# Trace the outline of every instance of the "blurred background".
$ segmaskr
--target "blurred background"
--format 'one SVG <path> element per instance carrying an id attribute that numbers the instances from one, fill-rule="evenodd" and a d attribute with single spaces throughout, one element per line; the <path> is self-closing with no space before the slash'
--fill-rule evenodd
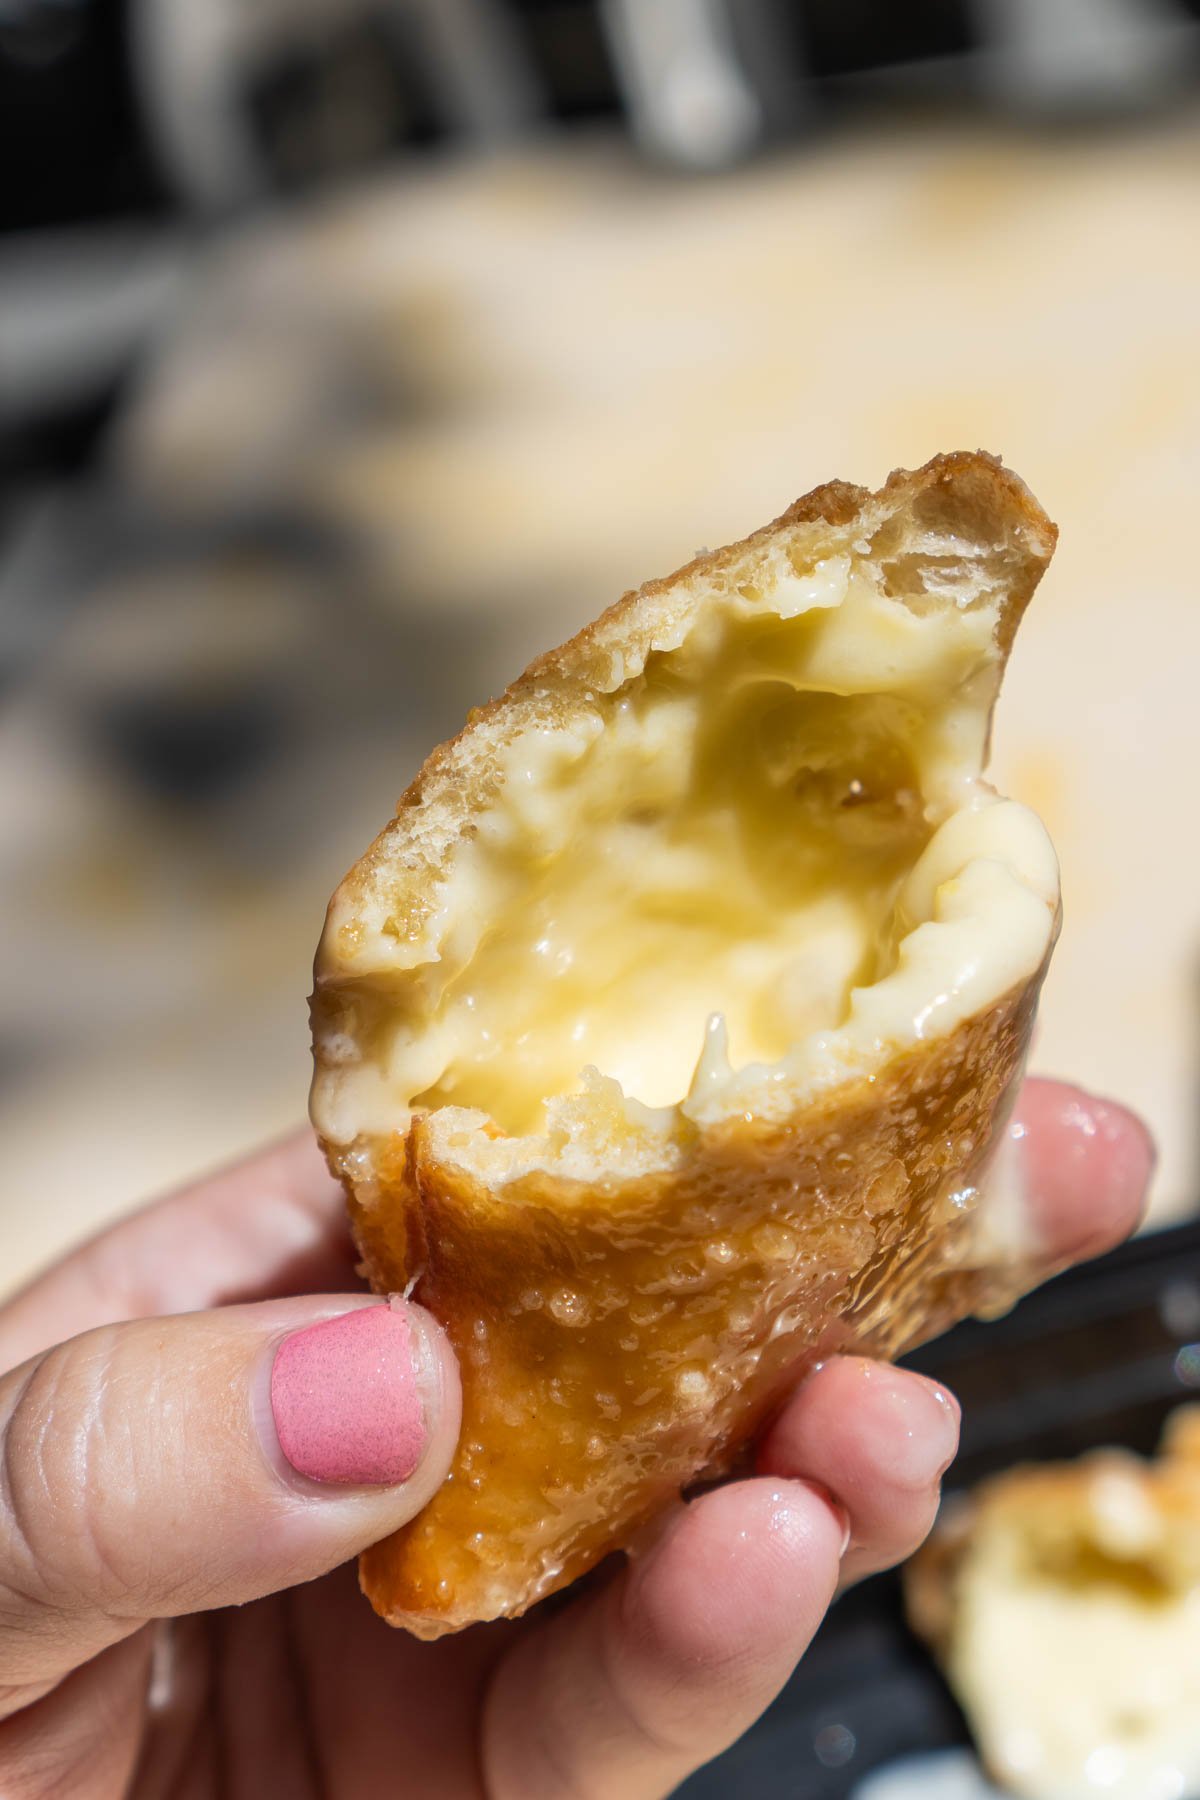
<path id="1" fill-rule="evenodd" d="M 871 484 L 942 449 L 981 446 L 1004 454 L 1062 525 L 1061 548 L 1014 655 L 997 731 L 997 780 L 1044 815 L 1062 853 L 1067 925 L 1045 998 L 1036 1065 L 1140 1106 L 1163 1145 L 1153 1220 L 1183 1216 L 1199 1196 L 1200 872 L 1192 775 L 1200 756 L 1200 620 L 1191 532 L 1200 492 L 1200 2 L 1190 0 L 198 0 L 0 0 L 0 909 L 4 962 L 0 1055 L 0 1289 L 120 1209 L 300 1121 L 309 1073 L 305 997 L 325 900 L 433 744 L 524 665 L 629 586 L 758 525 L 832 475 Z"/>

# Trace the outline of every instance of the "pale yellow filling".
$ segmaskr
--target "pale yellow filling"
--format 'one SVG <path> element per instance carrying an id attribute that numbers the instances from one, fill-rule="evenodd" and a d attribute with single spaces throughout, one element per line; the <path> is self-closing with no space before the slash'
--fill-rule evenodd
<path id="1" fill-rule="evenodd" d="M 833 1069 L 892 1037 L 924 1036 L 1033 971 L 1048 945 L 1057 893 L 1053 855 L 1033 815 L 995 799 L 979 780 L 999 671 L 994 604 L 909 606 L 887 595 L 847 556 L 712 597 L 683 641 L 665 646 L 569 726 L 528 731 L 505 750 L 495 802 L 458 846 L 420 943 L 397 921 L 376 919 L 366 964 L 385 1002 L 368 1030 L 364 1008 L 345 1067 L 327 1074 L 321 1096 L 327 1134 L 341 1138 L 392 1128 L 408 1108 L 479 1108 L 509 1133 L 538 1133 L 594 1069 L 649 1108 L 674 1108 L 689 1094 L 712 1016 L 724 1020 L 693 1089 L 692 1109 L 717 1108 L 739 1069 L 778 1064 L 815 1044 Z"/>
<path id="2" fill-rule="evenodd" d="M 414 1096 L 415 1105 L 465 1104 L 485 1109 L 511 1132 L 539 1126 L 541 1100 L 570 1091 L 587 1064 L 618 1080 L 627 1093 L 654 1107 L 678 1101 L 687 1092 L 710 1014 L 724 1015 L 732 1062 L 775 1061 L 799 1038 L 842 1018 L 852 986 L 871 983 L 892 954 L 889 930 L 896 889 L 929 837 L 912 748 L 925 726 L 919 704 L 890 695 L 845 696 L 799 691 L 804 664 L 830 615 L 813 614 L 791 626 L 732 627 L 703 655 L 657 659 L 578 760 L 543 762 L 537 745 L 514 758 L 506 784 L 507 804 L 483 824 L 471 857 L 486 862 L 489 891 L 509 896 L 440 997 L 438 1061 L 452 1048 L 448 1066 Z"/>
<path id="3" fill-rule="evenodd" d="M 1017 1793 L 1043 1800 L 1182 1800 L 1200 1790 L 1200 1587 L 1168 1585 L 1156 1571 L 1160 1521 L 1137 1476 L 1110 1472 L 1094 1477 L 1092 1536 L 1039 1556 L 1035 1530 L 1026 1536 L 1014 1520 L 1007 1529 L 980 1533 L 960 1580 L 958 1624 L 950 1670 L 990 1767 Z"/>

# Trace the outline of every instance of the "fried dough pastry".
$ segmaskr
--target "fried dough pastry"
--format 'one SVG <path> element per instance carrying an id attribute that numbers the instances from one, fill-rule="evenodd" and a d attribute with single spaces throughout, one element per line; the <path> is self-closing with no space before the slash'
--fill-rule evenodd
<path id="1" fill-rule="evenodd" d="M 1117 1800 L 1145 1800 L 1200 1792 L 1200 1408 L 1190 1406 L 1171 1416 L 1159 1455 L 1150 1463 L 1121 1450 L 1101 1450 L 1072 1462 L 1018 1468 L 992 1479 L 949 1507 L 930 1541 L 904 1571 L 910 1620 L 935 1651 L 968 1717 L 985 1763 L 1008 1790 L 1038 1800 L 1086 1800 L 1100 1792 Z"/>
<path id="2" fill-rule="evenodd" d="M 985 454 L 954 454 L 892 477 L 878 494 L 835 481 L 797 502 L 775 523 L 631 594 L 528 672 L 430 757 L 389 824 L 333 896 L 315 967 L 313 1117 L 332 1168 L 343 1180 L 366 1272 L 377 1291 L 410 1291 L 444 1323 L 462 1363 L 465 1417 L 452 1475 L 421 1517 L 362 1557 L 362 1585 L 380 1614 L 422 1637 L 524 1610 L 626 1543 L 694 1481 L 727 1472 L 804 1364 L 839 1347 L 895 1354 L 987 1299 L 987 1275 L 971 1265 L 972 1215 L 981 1175 L 1010 1108 L 1058 918 L 1058 865 L 1041 823 L 982 782 L 992 709 L 1016 625 L 1052 553 L 1056 531 L 1018 479 Z"/>

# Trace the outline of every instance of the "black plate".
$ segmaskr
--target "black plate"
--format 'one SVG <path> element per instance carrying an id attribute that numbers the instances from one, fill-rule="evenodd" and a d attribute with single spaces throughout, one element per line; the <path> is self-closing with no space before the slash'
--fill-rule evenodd
<path id="1" fill-rule="evenodd" d="M 1046 1285 L 1002 1319 L 988 1324 L 968 1322 L 906 1359 L 909 1365 L 952 1386 L 963 1405 L 962 1449 L 945 1485 L 950 1493 L 1015 1462 L 1063 1458 L 1109 1443 L 1151 1452 L 1168 1411 L 1200 1389 L 1200 1223 L 1148 1235 Z M 898 1579 L 894 1574 L 870 1579 L 838 1602 L 788 1686 L 764 1717 L 739 1743 L 677 1790 L 687 1800 L 841 1800 L 870 1772 L 904 1754 L 968 1743 L 964 1721 L 931 1663 L 903 1622 Z"/>

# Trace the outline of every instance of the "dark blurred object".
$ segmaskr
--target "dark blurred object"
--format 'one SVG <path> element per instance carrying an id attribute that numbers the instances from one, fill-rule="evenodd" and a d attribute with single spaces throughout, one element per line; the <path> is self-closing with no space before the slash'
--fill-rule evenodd
<path id="1" fill-rule="evenodd" d="M 495 145 L 540 124 L 624 113 L 635 139 L 656 158 L 688 168 L 720 168 L 806 126 L 817 111 L 891 95 L 985 95 L 1006 108 L 1042 114 L 1140 110 L 1167 99 L 1196 75 L 1200 0 L 919 0 L 900 8 L 881 0 L 257 0 L 0 0 L 0 229 L 156 211 L 171 203 L 205 211 L 225 209 L 371 162 L 394 150 L 447 138 Z"/>
<path id="2" fill-rule="evenodd" d="M 449 134 L 487 143 L 511 137 L 546 109 L 520 16 L 502 0 L 262 0 L 252 7 L 241 0 L 0 0 L 0 230 L 160 210 L 169 202 L 203 209 L 236 206 L 304 180 L 365 164 L 391 148 Z"/>
<path id="3" fill-rule="evenodd" d="M 1175 95 L 1196 74 L 1198 9 L 1188 0 L 1005 0 L 972 0 L 972 7 L 983 28 L 990 49 L 980 65 L 980 86 L 995 99 L 1015 110 L 1055 118 L 1142 111 Z"/>
<path id="4" fill-rule="evenodd" d="M 739 161 L 762 143 L 801 130 L 818 110 L 890 94 L 901 99 L 985 95 L 1007 110 L 1048 117 L 1144 111 L 1177 93 L 1196 76 L 1199 8 L 1193 0 L 917 0 L 903 8 L 872 0 L 600 0 L 632 132 L 649 154 L 684 168 L 717 168 Z"/>
<path id="5" fill-rule="evenodd" d="M 917 0 L 902 8 L 881 0 L 254 0 L 0 0 L 0 232 L 0 403 L 0 477 L 70 469 L 88 456 L 122 387 L 177 292 L 187 260 L 178 219 L 210 223 L 435 144 L 501 145 L 577 122 L 620 116 L 647 157 L 674 169 L 718 171 L 844 112 L 986 100 L 998 111 L 1046 120 L 1153 112 L 1196 79 L 1200 0 Z"/>
<path id="6" fill-rule="evenodd" d="M 139 351 L 178 295 L 190 252 L 185 237 L 176 230 L 139 222 L 0 238 L 0 492 L 52 470 L 65 475 L 84 465 L 132 377 Z"/>
<path id="7" fill-rule="evenodd" d="M 166 196 L 142 127 L 126 54 L 127 15 L 122 0 L 0 0 L 0 230 L 160 210 Z"/>
<path id="8" fill-rule="evenodd" d="M 1197 1398 L 1200 1370 L 1200 1226 L 1192 1224 L 1144 1237 L 1043 1287 L 999 1322 L 964 1324 L 908 1359 L 910 1365 L 950 1386 L 963 1402 L 962 1448 L 945 1484 L 950 1493 L 1020 1461 L 1061 1459 L 1112 1443 L 1150 1454 L 1172 1407 Z M 689 1800 L 848 1800 L 869 1772 L 902 1756 L 969 1743 L 964 1721 L 930 1660 L 904 1624 L 898 1579 L 892 1575 L 869 1580 L 839 1601 L 783 1694 L 745 1739 L 678 1790 Z"/>
<path id="9" fill-rule="evenodd" d="M 809 0 L 803 7 L 782 9 L 793 14 L 796 30 L 804 42 L 807 59 L 818 74 L 828 77 L 848 76 L 929 59 L 964 55 L 977 46 L 978 35 L 972 28 L 972 0 L 913 0 L 901 7 L 881 5 L 878 0 Z"/>
<path id="10" fill-rule="evenodd" d="M 652 155 L 685 168 L 718 168 L 743 159 L 767 136 L 768 100 L 762 82 L 755 79 L 754 62 L 760 62 L 762 74 L 783 64 L 778 55 L 755 56 L 756 47 L 773 36 L 771 10 L 753 0 L 742 10 L 721 0 L 659 0 L 651 6 L 640 0 L 603 0 L 603 12 L 632 130 L 639 144 Z"/>
<path id="11" fill-rule="evenodd" d="M 519 0 L 514 10 L 519 16 L 522 33 L 543 88 L 549 113 L 558 120 L 573 121 L 613 115 L 621 109 L 620 91 L 601 16 L 599 0 Z"/>
<path id="12" fill-rule="evenodd" d="M 518 18 L 503 0 L 263 0 L 251 9 L 240 0 L 125 0 L 130 54 L 149 134 L 170 187 L 187 204 L 206 211 L 237 206 L 298 183 L 362 167 L 390 150 L 449 136 L 486 146 L 512 139 L 545 110 Z"/>

